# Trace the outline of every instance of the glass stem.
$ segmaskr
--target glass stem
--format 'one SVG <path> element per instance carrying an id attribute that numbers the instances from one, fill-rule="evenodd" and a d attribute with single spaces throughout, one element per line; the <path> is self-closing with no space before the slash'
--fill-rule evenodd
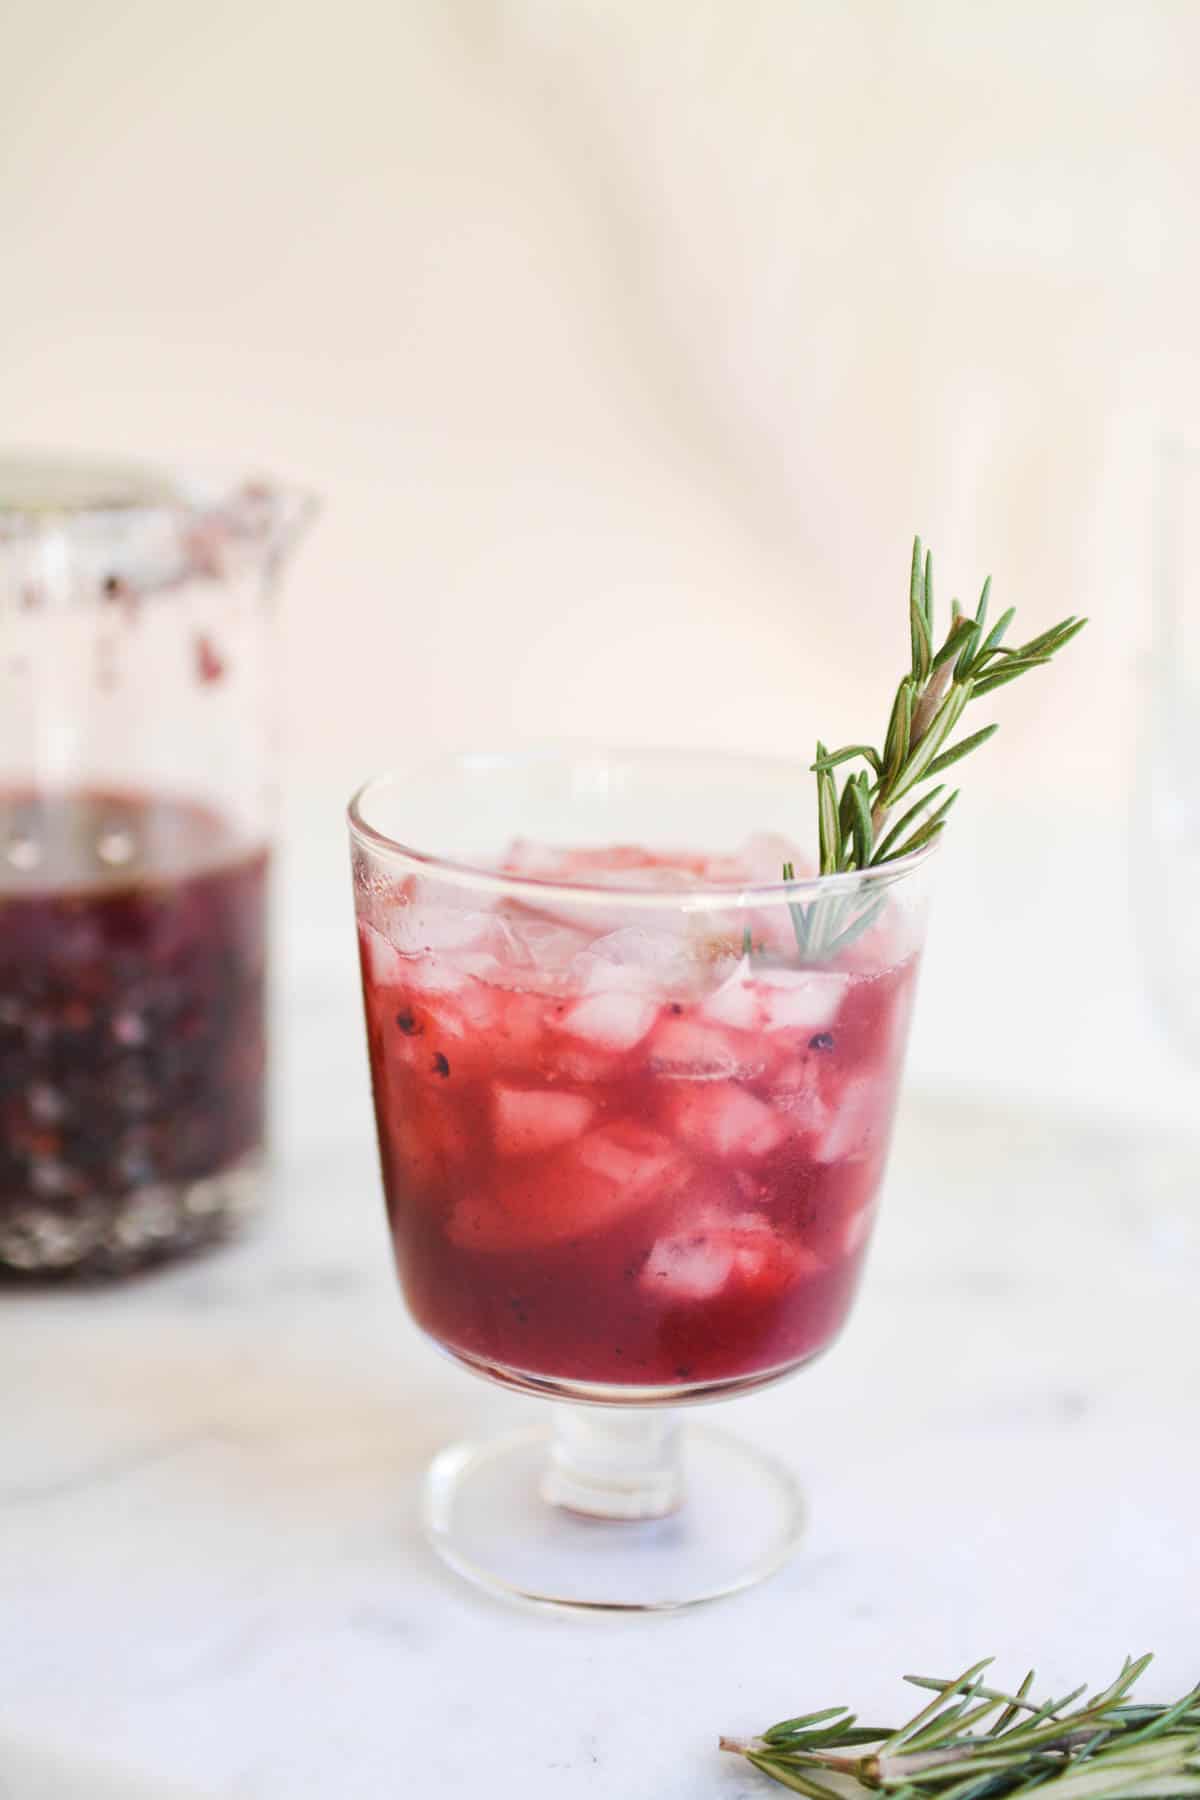
<path id="1" fill-rule="evenodd" d="M 612 1520 L 644 1520 L 668 1516 L 678 1508 L 684 1495 L 680 1420 L 677 1411 L 657 1408 L 632 1409 L 563 1405 L 556 1407 L 554 1439 L 542 1484 L 543 1497 L 550 1503 L 576 1513 Z"/>

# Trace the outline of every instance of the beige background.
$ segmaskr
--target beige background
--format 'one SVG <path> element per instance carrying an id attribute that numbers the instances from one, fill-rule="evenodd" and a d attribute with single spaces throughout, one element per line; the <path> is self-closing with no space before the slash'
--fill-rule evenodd
<path id="1" fill-rule="evenodd" d="M 1200 64 L 1200 9 L 1184 0 L 801 5 L 778 0 L 447 0 L 442 4 L 8 0 L 0 74 L 0 394 L 5 438 L 261 465 L 320 488 L 328 508 L 290 587 L 284 657 L 294 940 L 344 929 L 339 806 L 350 783 L 414 745 L 553 733 L 774 747 L 807 758 L 813 735 L 874 734 L 905 653 L 904 578 L 914 528 L 936 546 L 944 598 L 993 572 L 999 604 L 1018 601 L 1031 633 L 1064 611 L 1088 611 L 1095 623 L 1060 670 L 998 696 L 1004 737 L 971 767 L 948 866 L 916 1055 L 925 1077 L 1028 1087 L 1090 1103 L 1189 1107 L 1195 1083 L 1159 1044 L 1147 1019 L 1129 915 L 1126 827 L 1149 617 L 1149 479 L 1154 435 L 1198 420 L 1195 70 Z M 978 969 L 974 1006 L 963 1009 L 962 960 Z"/>

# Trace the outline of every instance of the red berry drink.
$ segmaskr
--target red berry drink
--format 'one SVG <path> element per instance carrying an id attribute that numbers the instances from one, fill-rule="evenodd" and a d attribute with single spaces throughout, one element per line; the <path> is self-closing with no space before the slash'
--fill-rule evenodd
<path id="1" fill-rule="evenodd" d="M 471 896 L 414 877 L 360 907 L 360 944 L 381 1158 L 397 1264 L 410 1309 L 426 1333 L 467 1361 L 515 1383 L 682 1390 L 766 1380 L 825 1349 L 842 1325 L 856 1288 L 889 1139 L 915 972 L 915 951 L 889 939 L 887 917 L 831 962 L 801 967 L 786 910 L 726 913 L 726 932 L 711 912 L 647 914 L 644 925 L 623 923 L 600 899 L 557 907 L 506 898 L 470 911 Z M 652 857 L 639 850 L 564 853 L 517 848 L 503 870 L 556 881 L 677 891 L 752 878 L 754 858 Z"/>
<path id="2" fill-rule="evenodd" d="M 0 792 L 0 1264 L 17 1271 L 123 1268 L 220 1234 L 253 1196 L 264 1135 L 266 851 L 246 846 L 215 812 L 170 798 L 84 790 L 60 795 Z"/>

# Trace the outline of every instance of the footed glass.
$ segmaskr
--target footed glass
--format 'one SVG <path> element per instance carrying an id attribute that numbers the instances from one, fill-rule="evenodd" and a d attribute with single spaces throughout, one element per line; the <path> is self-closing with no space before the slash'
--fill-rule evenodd
<path id="1" fill-rule="evenodd" d="M 546 1426 L 442 1452 L 426 1484 L 426 1528 L 442 1557 L 480 1585 L 535 1601 L 596 1608 L 668 1609 L 740 1589 L 771 1571 L 794 1549 L 803 1522 L 800 1495 L 788 1469 L 726 1434 L 683 1424 L 684 1409 L 774 1383 L 823 1351 L 841 1330 L 858 1284 L 887 1155 L 925 921 L 927 854 L 861 873 L 813 879 L 791 832 L 809 809 L 808 779 L 794 764 L 734 756 L 566 749 L 458 757 L 368 784 L 350 805 L 355 900 L 380 1154 L 397 1270 L 411 1314 L 434 1343 L 476 1375 L 555 1402 Z"/>

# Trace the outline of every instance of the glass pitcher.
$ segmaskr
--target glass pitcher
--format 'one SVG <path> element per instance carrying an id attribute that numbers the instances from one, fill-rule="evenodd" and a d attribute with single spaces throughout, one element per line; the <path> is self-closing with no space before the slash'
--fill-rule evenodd
<path id="1" fill-rule="evenodd" d="M 200 480 L 154 469 L 75 459 L 0 458 L 0 1273 L 119 1272 L 228 1235 L 259 1202 L 264 1181 L 267 910 L 273 792 L 271 598 L 282 563 L 313 508 L 309 497 L 265 481 Z"/>

